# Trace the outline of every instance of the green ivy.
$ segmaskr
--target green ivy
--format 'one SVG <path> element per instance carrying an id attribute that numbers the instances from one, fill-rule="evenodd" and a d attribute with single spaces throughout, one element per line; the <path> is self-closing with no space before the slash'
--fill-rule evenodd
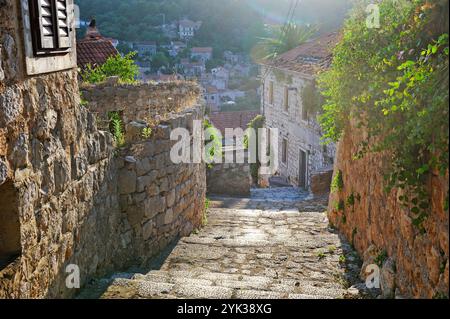
<path id="1" fill-rule="evenodd" d="M 332 180 L 331 187 L 332 192 L 342 191 L 340 190 L 342 190 L 344 186 L 342 172 L 341 170 L 338 170 L 335 175 L 334 175 Z"/>
<path id="2" fill-rule="evenodd" d="M 386 0 L 379 3 L 381 21 L 379 29 L 367 28 L 366 23 L 367 14 L 365 11 L 368 1 L 359 1 L 344 28 L 342 39 L 335 49 L 331 68 L 319 76 L 319 83 L 322 93 L 326 99 L 320 119 L 326 141 L 338 141 L 351 120 L 367 130 L 367 139 L 362 142 L 354 158 L 363 158 L 367 153 L 382 152 L 390 157 L 389 165 L 381 172 L 385 177 L 385 184 L 387 193 L 394 188 L 404 190 L 398 200 L 413 213 L 414 223 L 423 232 L 423 224 L 430 212 L 430 194 L 427 190 L 427 184 L 432 172 L 436 171 L 444 176 L 448 168 L 449 116 L 448 69 L 448 31 L 443 27 L 447 10 L 445 10 L 446 1 L 438 0 L 431 2 L 424 0 Z"/>

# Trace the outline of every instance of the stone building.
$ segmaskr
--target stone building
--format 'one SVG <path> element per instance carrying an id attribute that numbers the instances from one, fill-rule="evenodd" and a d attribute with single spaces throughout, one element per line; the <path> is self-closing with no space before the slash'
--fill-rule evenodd
<path id="1" fill-rule="evenodd" d="M 279 169 L 278 173 L 291 184 L 306 189 L 311 189 L 313 174 L 328 168 L 331 174 L 335 150 L 335 145 L 321 145 L 321 129 L 317 122 L 318 102 L 319 97 L 315 88 L 315 78 L 318 72 L 327 67 L 331 58 L 331 49 L 337 42 L 337 34 L 333 33 L 317 38 L 281 55 L 273 61 L 261 64 L 261 73 L 263 80 L 261 91 L 262 113 L 265 117 L 267 128 L 279 128 L 278 155 Z"/>
<path id="2" fill-rule="evenodd" d="M 98 86 L 83 87 L 83 98 L 89 104 L 81 103 L 78 84 L 72 0 L 52 0 L 39 2 L 40 6 L 32 6 L 38 1 L 20 0 L 1 0 L 0 5 L 0 298 L 59 298 L 72 296 L 94 277 L 125 269 L 133 264 L 143 264 L 173 241 L 200 226 L 203 214 L 206 188 L 206 174 L 204 165 L 198 164 L 175 165 L 170 159 L 170 130 L 179 127 L 189 129 L 192 135 L 193 120 L 203 120 L 203 106 L 197 103 L 201 92 L 196 84 L 188 82 L 132 85 L 119 85 L 115 80 Z M 125 143 L 123 147 L 118 146 L 108 128 L 108 114 L 112 110 L 121 117 L 124 129 Z M 143 137 L 142 130 L 149 127 L 152 121 L 152 135 Z M 53 23 L 43 25 L 38 23 L 43 16 Z M 70 272 L 75 276 L 69 285 L 66 280 Z"/>

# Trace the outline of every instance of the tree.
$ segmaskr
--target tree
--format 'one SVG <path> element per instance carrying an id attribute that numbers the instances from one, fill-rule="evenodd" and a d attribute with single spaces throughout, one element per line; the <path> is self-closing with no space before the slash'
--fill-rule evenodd
<path id="1" fill-rule="evenodd" d="M 277 56 L 295 48 L 305 42 L 309 40 L 312 36 L 318 32 L 318 28 L 314 26 L 303 26 L 292 23 L 289 23 L 285 26 L 279 26 L 271 27 L 271 37 L 261 38 L 258 46 L 260 50 L 257 54 L 257 58 L 264 59 L 269 59 L 277 57 Z"/>
<path id="2" fill-rule="evenodd" d="M 159 52 L 155 54 L 152 59 L 152 68 L 154 71 L 158 71 L 159 69 L 164 67 L 165 68 L 169 67 L 170 62 L 166 55 L 162 52 Z"/>

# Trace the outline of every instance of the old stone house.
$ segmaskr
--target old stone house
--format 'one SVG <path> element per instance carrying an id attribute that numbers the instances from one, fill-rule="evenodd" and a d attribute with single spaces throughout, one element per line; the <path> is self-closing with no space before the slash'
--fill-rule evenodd
<path id="1" fill-rule="evenodd" d="M 321 144 L 321 131 L 317 121 L 317 110 L 310 106 L 316 104 L 311 96 L 315 97 L 314 91 L 316 74 L 328 66 L 331 56 L 331 49 L 337 42 L 337 34 L 333 33 L 317 38 L 281 55 L 273 61 L 262 63 L 261 72 L 263 82 L 261 91 L 262 113 L 265 117 L 267 128 L 279 128 L 278 155 L 279 169 L 278 173 L 291 184 L 310 190 L 312 182 L 312 176 L 316 173 L 328 168 L 331 173 L 335 150 L 335 146 L 331 144 L 326 146 Z"/>

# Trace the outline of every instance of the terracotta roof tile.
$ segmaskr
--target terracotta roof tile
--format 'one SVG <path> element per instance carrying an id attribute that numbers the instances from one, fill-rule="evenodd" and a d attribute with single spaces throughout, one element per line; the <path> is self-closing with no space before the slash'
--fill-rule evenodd
<path id="1" fill-rule="evenodd" d="M 329 67 L 332 60 L 332 51 L 338 42 L 340 37 L 339 33 L 331 33 L 319 37 L 305 43 L 277 57 L 273 62 L 263 63 L 263 64 L 274 67 L 287 70 L 310 75 L 314 75 L 323 70 Z"/>
<path id="2" fill-rule="evenodd" d="M 88 64 L 95 65 L 100 65 L 104 64 L 109 57 L 117 55 L 119 53 L 116 49 L 108 39 L 102 38 L 95 39 L 84 39 L 77 41 L 77 63 L 80 68 L 85 68 Z"/>
<path id="3" fill-rule="evenodd" d="M 211 113 L 209 116 L 211 122 L 217 129 L 221 131 L 223 137 L 225 133 L 225 128 L 231 128 L 233 129 L 241 127 L 243 130 L 247 129 L 247 125 L 260 113 L 256 111 L 238 111 L 236 112 L 225 112 Z"/>

